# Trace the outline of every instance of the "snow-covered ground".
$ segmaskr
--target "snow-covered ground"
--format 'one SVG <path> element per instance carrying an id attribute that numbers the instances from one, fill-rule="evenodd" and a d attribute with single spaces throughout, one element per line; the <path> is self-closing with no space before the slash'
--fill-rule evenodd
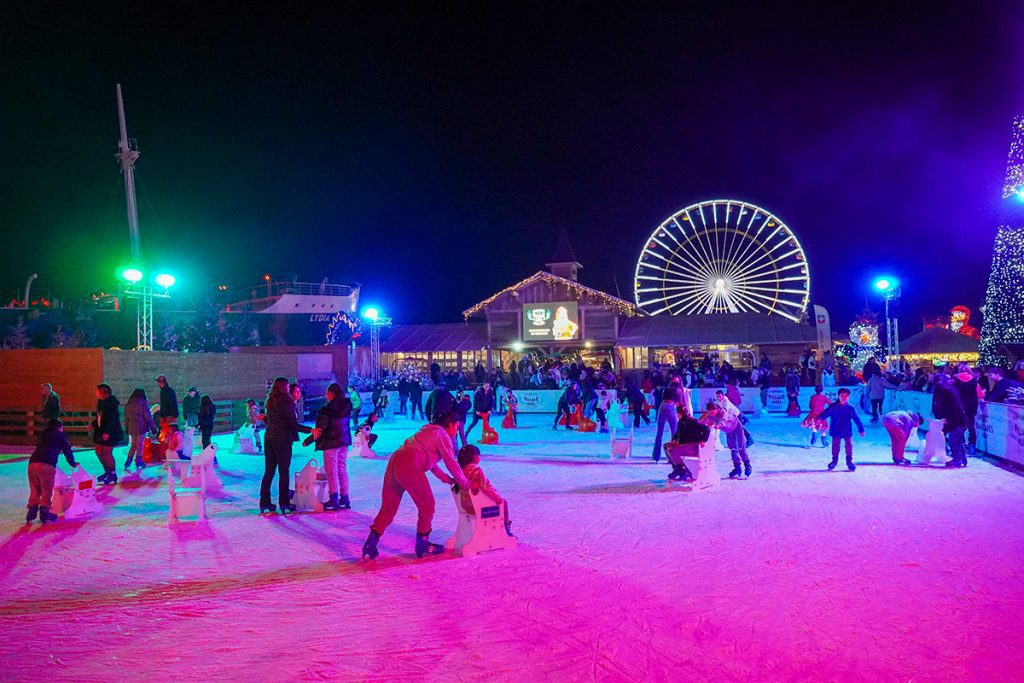
<path id="1" fill-rule="evenodd" d="M 501 431 L 502 445 L 485 448 L 485 471 L 510 502 L 520 549 L 467 559 L 447 555 L 417 561 L 412 553 L 415 508 L 408 499 L 381 544 L 382 557 L 371 562 L 356 559 L 377 506 L 385 459 L 351 461 L 353 509 L 345 512 L 260 517 L 255 512 L 262 457 L 230 454 L 230 438 L 220 437 L 225 494 L 212 502 L 210 523 L 166 525 L 167 490 L 158 468 L 101 491 L 105 512 L 87 521 L 24 527 L 25 456 L 0 456 L 0 658 L 3 680 L 415 680 L 1009 681 L 1024 678 L 1024 571 L 1024 477 L 974 457 L 965 471 L 891 466 L 884 429 L 870 425 L 867 439 L 856 441 L 858 471 L 825 472 L 826 451 L 805 447 L 807 434 L 794 419 L 768 418 L 752 422 L 754 476 L 699 494 L 665 483 L 667 466 L 650 462 L 653 429 L 640 429 L 634 461 L 609 461 L 605 436 L 550 431 L 548 416 L 523 417 L 524 430 Z M 446 488 L 437 481 L 434 540 L 441 541 L 454 530 L 455 510 Z M 413 427 L 402 421 L 380 426 L 379 454 L 391 452 Z M 82 452 L 80 459 L 97 474 L 96 457 Z M 717 462 L 723 476 L 730 468 L 724 451 Z M 300 448 L 295 469 L 312 453 Z"/>

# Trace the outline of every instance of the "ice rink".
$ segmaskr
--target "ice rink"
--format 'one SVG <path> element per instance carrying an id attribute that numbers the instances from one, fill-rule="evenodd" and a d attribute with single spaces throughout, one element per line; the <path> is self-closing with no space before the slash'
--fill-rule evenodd
<path id="1" fill-rule="evenodd" d="M 416 509 L 408 499 L 381 543 L 382 556 L 374 561 L 357 560 L 370 520 L 376 512 L 386 458 L 351 460 L 353 510 L 261 517 L 255 513 L 263 456 L 230 454 L 230 436 L 219 437 L 224 494 L 210 501 L 210 522 L 167 525 L 168 494 L 163 471 L 154 467 L 101 490 L 104 512 L 87 520 L 24 526 L 26 455 L 0 455 L 0 657 L 4 680 L 262 680 L 945 681 L 1010 681 L 1024 677 L 1024 570 L 1024 478 L 978 457 L 964 470 L 892 466 L 884 430 L 869 424 L 867 439 L 855 439 L 857 472 L 825 471 L 826 451 L 808 447 L 798 419 L 775 417 L 751 421 L 753 477 L 699 493 L 666 482 L 667 465 L 651 463 L 652 427 L 639 429 L 632 461 L 609 461 L 607 436 L 550 431 L 550 416 L 532 416 L 516 431 L 500 430 L 502 444 L 484 448 L 483 470 L 509 501 L 520 549 L 467 559 L 451 555 L 417 560 L 412 553 Z M 454 529 L 456 514 L 447 488 L 434 479 L 437 502 L 433 539 L 441 543 Z M 381 457 L 393 450 L 414 426 L 401 420 L 379 425 Z M 311 448 L 297 448 L 293 473 L 312 456 Z M 94 455 L 77 455 L 93 474 L 101 473 Z M 731 465 L 723 451 L 717 465 L 723 477 Z"/>

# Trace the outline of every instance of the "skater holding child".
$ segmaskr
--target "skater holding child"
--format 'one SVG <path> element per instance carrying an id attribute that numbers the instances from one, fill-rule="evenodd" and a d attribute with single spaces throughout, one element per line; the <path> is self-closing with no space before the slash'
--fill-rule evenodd
<path id="1" fill-rule="evenodd" d="M 452 440 L 458 431 L 458 418 L 452 411 L 437 416 L 434 423 L 424 425 L 395 451 L 388 460 L 383 480 L 381 506 L 362 549 L 362 557 L 373 559 L 379 555 L 378 544 L 381 536 L 394 519 L 404 494 L 408 492 L 418 511 L 415 550 L 417 557 L 442 553 L 445 547 L 429 542 L 435 506 L 435 501 L 426 474 L 430 472 L 448 486 L 457 483 L 461 487 L 469 488 L 470 484 L 458 463 L 452 448 Z M 438 464 L 443 461 L 450 475 L 444 472 Z"/>

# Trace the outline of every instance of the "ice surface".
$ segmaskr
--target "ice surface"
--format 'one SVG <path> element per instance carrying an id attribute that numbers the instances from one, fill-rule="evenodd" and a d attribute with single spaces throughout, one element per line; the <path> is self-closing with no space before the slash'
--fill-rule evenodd
<path id="1" fill-rule="evenodd" d="M 825 472 L 826 451 L 805 446 L 808 434 L 795 419 L 769 418 L 751 422 L 753 478 L 697 493 L 665 482 L 668 465 L 650 463 L 653 428 L 638 430 L 633 461 L 609 460 L 607 436 L 550 431 L 548 416 L 521 416 L 525 429 L 501 431 L 501 444 L 484 448 L 484 469 L 509 502 L 520 549 L 467 559 L 447 555 L 417 561 L 412 553 L 416 510 L 408 498 L 382 542 L 378 561 L 356 561 L 376 507 L 386 459 L 350 459 L 353 510 L 265 517 L 256 516 L 261 456 L 230 454 L 231 436 L 218 438 L 224 491 L 209 501 L 210 523 L 167 526 L 167 486 L 157 467 L 99 491 L 105 512 L 88 520 L 24 527 L 25 456 L 0 456 L 0 677 L 4 680 L 424 680 L 1009 681 L 1024 678 L 1024 651 L 1018 641 L 1024 625 L 1024 478 L 975 457 L 966 470 L 892 466 L 884 430 L 874 424 L 856 446 L 857 472 Z M 453 532 L 457 516 L 446 488 L 437 481 L 433 541 L 442 542 Z M 389 454 L 413 427 L 402 421 L 378 425 L 378 454 Z M 100 472 L 93 454 L 77 456 L 95 474 Z M 718 472 L 728 472 L 728 453 L 718 453 Z M 298 448 L 296 467 L 307 461 L 310 449 Z"/>

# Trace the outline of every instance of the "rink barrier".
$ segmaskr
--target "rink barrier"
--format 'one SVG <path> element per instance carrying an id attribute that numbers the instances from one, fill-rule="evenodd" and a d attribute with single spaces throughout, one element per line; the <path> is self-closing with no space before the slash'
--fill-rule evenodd
<path id="1" fill-rule="evenodd" d="M 0 411 L 0 444 L 13 445 L 33 445 L 38 435 L 46 426 L 40 411 L 6 409 Z M 93 412 L 64 412 L 60 418 L 64 424 L 64 430 L 73 446 L 84 447 L 93 445 L 90 424 L 93 419 Z M 244 407 L 244 402 L 233 401 L 215 402 L 218 410 L 214 426 L 214 433 L 222 433 L 234 431 L 237 422 L 234 417 L 239 403 Z M 127 434 L 125 440 L 119 445 L 127 445 Z M 122 405 L 122 427 L 124 422 Z M 178 420 L 183 423 L 183 418 Z"/>

